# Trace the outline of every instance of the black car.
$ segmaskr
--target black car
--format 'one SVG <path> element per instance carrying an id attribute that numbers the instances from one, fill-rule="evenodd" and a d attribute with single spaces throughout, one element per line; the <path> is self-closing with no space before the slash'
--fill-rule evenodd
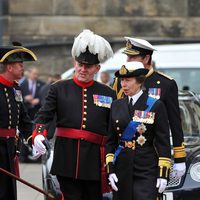
<path id="1" fill-rule="evenodd" d="M 189 91 L 183 91 L 179 93 L 179 101 L 181 116 L 183 132 L 184 132 L 185 144 L 187 153 L 186 166 L 186 173 L 181 179 L 177 179 L 170 176 L 170 179 L 166 190 L 163 195 L 163 200 L 200 200 L 200 100 L 198 96 L 193 93 Z M 55 176 L 50 174 L 50 169 L 52 164 L 53 156 L 53 140 L 50 141 L 51 146 L 47 154 L 43 156 L 42 163 L 42 169 L 43 187 L 45 191 L 49 192 L 54 195 L 56 199 L 61 200 L 62 196 L 61 192 L 59 188 L 59 184 Z M 109 193 L 110 194 L 104 194 L 103 200 L 111 200 L 113 194 Z"/>

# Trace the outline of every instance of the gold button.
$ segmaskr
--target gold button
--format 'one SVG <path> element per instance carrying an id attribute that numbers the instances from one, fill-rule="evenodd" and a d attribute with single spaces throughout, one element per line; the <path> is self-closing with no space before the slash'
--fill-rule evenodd
<path id="1" fill-rule="evenodd" d="M 84 97 L 87 97 L 87 94 L 84 94 Z"/>
<path id="2" fill-rule="evenodd" d="M 160 84 L 160 81 L 157 81 L 157 84 Z"/>
<path id="3" fill-rule="evenodd" d="M 122 135 L 123 134 L 119 134 L 120 138 Z"/>
<path id="4" fill-rule="evenodd" d="M 85 130 L 86 126 L 87 125 L 82 125 L 82 129 L 83 127 Z"/>
<path id="5" fill-rule="evenodd" d="M 84 102 L 87 102 L 87 100 L 84 100 Z"/>
<path id="6" fill-rule="evenodd" d="M 116 120 L 116 123 L 119 123 L 119 120 Z"/>
<path id="7" fill-rule="evenodd" d="M 86 121 L 86 118 L 83 118 L 83 121 Z"/>
<path id="8" fill-rule="evenodd" d="M 8 126 L 8 129 L 11 129 L 11 126 Z"/>
<path id="9" fill-rule="evenodd" d="M 87 115 L 87 112 L 84 112 L 84 115 Z"/>
<path id="10" fill-rule="evenodd" d="M 4 91 L 7 91 L 7 88 L 4 88 Z"/>
<path id="11" fill-rule="evenodd" d="M 8 93 L 4 93 L 6 94 L 6 97 L 8 97 Z"/>
<path id="12" fill-rule="evenodd" d="M 84 88 L 85 93 L 87 90 L 87 88 Z"/>
<path id="13" fill-rule="evenodd" d="M 85 104 L 84 108 L 87 109 L 87 106 Z"/>
<path id="14" fill-rule="evenodd" d="M 117 130 L 120 130 L 119 126 L 118 128 L 117 126 Z"/>

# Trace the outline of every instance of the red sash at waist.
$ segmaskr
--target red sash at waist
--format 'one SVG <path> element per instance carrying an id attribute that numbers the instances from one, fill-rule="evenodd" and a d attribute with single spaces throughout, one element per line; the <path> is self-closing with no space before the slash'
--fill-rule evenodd
<path id="1" fill-rule="evenodd" d="M 100 145 L 100 149 L 101 165 L 101 189 L 102 193 L 110 192 L 111 190 L 108 184 L 107 180 L 107 176 L 105 166 L 105 146 L 107 138 L 107 136 L 103 136 L 89 131 L 76 129 L 70 128 L 57 128 L 56 131 L 56 136 L 60 137 L 64 137 L 74 139 L 82 139 L 86 141 Z"/>
<path id="2" fill-rule="evenodd" d="M 56 136 L 69 138 L 74 139 L 80 139 L 85 140 L 89 142 L 101 145 L 105 145 L 107 137 L 108 136 L 97 135 L 99 134 L 94 133 L 89 131 L 76 129 L 70 128 L 57 128 L 56 131 Z"/>
<path id="3" fill-rule="evenodd" d="M 15 137 L 16 135 L 16 129 L 13 128 L 13 129 L 0 128 L 0 137 Z"/>

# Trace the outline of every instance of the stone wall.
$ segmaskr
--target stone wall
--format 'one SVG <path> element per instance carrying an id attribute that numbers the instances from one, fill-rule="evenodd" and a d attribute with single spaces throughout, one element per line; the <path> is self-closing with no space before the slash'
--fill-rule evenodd
<path id="1" fill-rule="evenodd" d="M 111 43 L 115 50 L 124 45 L 123 36 L 132 36 L 144 38 L 149 40 L 153 43 L 180 41 L 200 41 L 200 0 L 169 0 L 167 1 L 159 0 L 94 0 L 90 1 L 86 0 L 11 0 L 4 1 L 4 7 L 7 11 L 2 18 L 4 24 L 3 39 L 4 44 L 15 40 L 20 41 L 34 50 L 38 56 L 37 66 L 41 67 L 41 71 L 43 75 L 50 73 L 61 73 L 67 68 L 72 66 L 70 53 L 74 36 L 86 28 L 88 28 L 101 35 L 106 37 Z"/>

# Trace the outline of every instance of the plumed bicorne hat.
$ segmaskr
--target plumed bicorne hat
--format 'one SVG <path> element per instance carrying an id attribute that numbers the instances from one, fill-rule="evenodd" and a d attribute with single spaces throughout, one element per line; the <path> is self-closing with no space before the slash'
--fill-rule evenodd
<path id="1" fill-rule="evenodd" d="M 36 61 L 37 59 L 36 55 L 30 50 L 22 46 L 21 45 L 19 42 L 13 42 L 13 46 L 1 46 L 0 49 L 0 63 L 10 63 L 17 62 L 32 61 Z"/>
<path id="2" fill-rule="evenodd" d="M 122 66 L 116 73 L 115 71 L 115 76 L 120 78 L 137 77 L 143 75 L 145 76 L 149 71 L 148 69 L 145 69 L 143 63 L 137 61 L 133 61 L 131 62 L 127 62 L 123 65 Z"/>
<path id="3" fill-rule="evenodd" d="M 84 30 L 75 38 L 74 43 L 72 49 L 72 57 L 77 61 L 81 63 L 88 64 L 98 64 L 103 62 L 109 58 L 113 56 L 113 51 L 108 41 L 107 41 L 102 37 L 98 35 L 87 29 L 85 30 Z"/>
<path id="4" fill-rule="evenodd" d="M 124 51 L 122 52 L 124 53 L 131 56 L 132 55 L 148 55 L 146 54 L 152 55 L 154 50 L 156 50 L 154 46 L 153 48 L 153 45 L 152 45 L 147 41 L 143 39 L 127 37 L 124 37 L 126 41 L 126 47 Z"/>

